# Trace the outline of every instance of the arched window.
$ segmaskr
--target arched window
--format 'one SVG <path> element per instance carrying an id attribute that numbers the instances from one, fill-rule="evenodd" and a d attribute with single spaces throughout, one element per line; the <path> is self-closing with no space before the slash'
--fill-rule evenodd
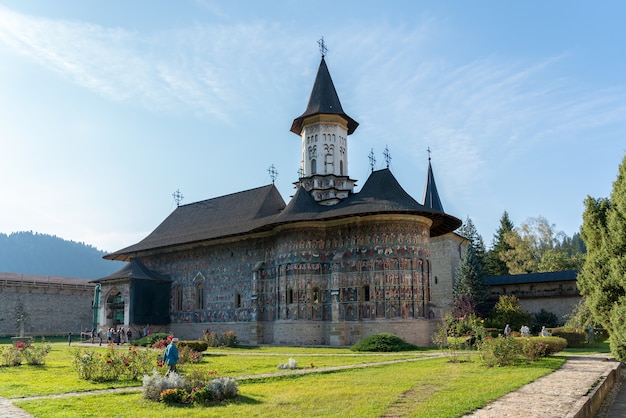
<path id="1" fill-rule="evenodd" d="M 312 159 L 311 162 L 311 174 L 317 174 L 317 168 L 316 159 Z"/>
<path id="2" fill-rule="evenodd" d="M 203 310 L 204 308 L 204 288 L 202 283 L 197 283 L 196 285 L 195 300 L 195 309 L 198 310 Z"/>
<path id="3" fill-rule="evenodd" d="M 182 286 L 178 285 L 175 287 L 174 298 L 174 310 L 177 311 L 182 311 L 183 309 L 183 293 Z"/>
<path id="4" fill-rule="evenodd" d="M 287 288 L 286 293 L 286 304 L 288 305 L 293 303 L 293 293 L 294 293 L 292 288 Z"/>
<path id="5" fill-rule="evenodd" d="M 370 300 L 370 286 L 367 284 L 366 284 L 362 286 L 361 299 L 362 302 L 369 302 Z"/>
<path id="6" fill-rule="evenodd" d="M 234 302 L 235 308 L 241 308 L 242 306 L 242 297 L 240 293 L 236 293 L 235 296 L 235 300 Z"/>
<path id="7" fill-rule="evenodd" d="M 340 160 L 340 175 L 343 176 L 344 174 L 344 165 L 343 160 Z"/>
<path id="8" fill-rule="evenodd" d="M 320 303 L 321 301 L 321 295 L 320 290 L 318 287 L 314 287 L 312 290 L 311 302 L 315 304 Z"/>

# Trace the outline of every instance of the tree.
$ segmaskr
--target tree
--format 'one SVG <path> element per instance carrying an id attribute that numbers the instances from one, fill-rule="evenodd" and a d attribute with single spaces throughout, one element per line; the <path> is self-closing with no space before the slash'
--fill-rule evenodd
<path id="1" fill-rule="evenodd" d="M 504 328 L 506 324 L 510 325 L 511 329 L 515 330 L 519 330 L 522 325 L 527 325 L 531 323 L 531 315 L 522 311 L 518 298 L 513 295 L 501 295 L 491 314 L 491 321 L 492 325 L 500 329 Z"/>
<path id="2" fill-rule="evenodd" d="M 456 318 L 462 318 L 471 315 L 476 315 L 484 306 L 487 296 L 487 292 L 486 287 L 482 279 L 484 275 L 484 264 L 485 250 L 483 241 L 470 217 L 456 233 L 468 239 L 469 245 L 464 253 L 459 266 L 456 272 L 456 278 L 454 286 L 453 306 L 452 315 Z"/>
<path id="3" fill-rule="evenodd" d="M 580 253 L 569 255 L 563 250 L 548 250 L 543 256 L 538 266 L 538 272 L 547 272 L 571 270 L 580 270 L 584 262 L 584 254 Z"/>
<path id="4" fill-rule="evenodd" d="M 611 350 L 616 359 L 626 362 L 626 199 L 626 156 L 619 168 L 618 177 L 614 183 L 610 199 L 586 197 L 581 234 L 587 248 L 587 255 L 577 282 L 578 286 L 595 321 L 599 322 L 609 333 Z"/>
<path id="5" fill-rule="evenodd" d="M 471 246 L 474 248 L 476 256 L 480 262 L 484 266 L 485 252 L 486 254 L 484 242 L 482 236 L 478 232 L 473 222 L 469 216 L 465 222 L 456 232 L 460 235 L 464 237 L 469 240 Z"/>
<path id="6" fill-rule="evenodd" d="M 520 234 L 517 230 L 512 230 L 514 231 L 507 232 L 504 237 L 509 249 L 501 253 L 500 254 L 500 259 L 506 263 L 509 274 L 525 274 L 537 272 L 539 260 L 529 243 Z"/>
<path id="7" fill-rule="evenodd" d="M 509 271 L 505 262 L 500 259 L 500 254 L 510 249 L 504 238 L 506 233 L 514 230 L 514 224 L 510 219 L 508 214 L 505 210 L 500 220 L 500 225 L 495 234 L 492 243 L 492 249 L 486 254 L 485 263 L 485 271 L 486 275 L 508 275 Z"/>
<path id="8" fill-rule="evenodd" d="M 479 310 L 483 307 L 487 297 L 487 289 L 483 281 L 483 268 L 482 263 L 478 257 L 475 248 L 470 244 L 462 258 L 456 273 L 453 301 L 453 317 L 458 318 L 465 317 L 471 314 L 477 314 Z"/>
<path id="9" fill-rule="evenodd" d="M 561 231 L 557 232 L 554 225 L 549 223 L 546 218 L 540 216 L 535 218 L 530 218 L 519 227 L 504 234 L 505 241 L 510 248 L 500 254 L 500 259 L 505 262 L 511 274 L 522 274 L 529 273 L 568 270 L 580 268 L 584 256 L 577 252 L 568 244 L 571 240 Z"/>

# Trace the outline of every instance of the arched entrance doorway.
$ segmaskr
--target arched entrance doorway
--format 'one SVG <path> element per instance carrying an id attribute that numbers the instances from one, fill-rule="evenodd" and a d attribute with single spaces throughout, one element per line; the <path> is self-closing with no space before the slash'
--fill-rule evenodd
<path id="1" fill-rule="evenodd" d="M 116 327 L 119 325 L 124 323 L 124 304 L 121 292 L 113 290 L 107 298 L 106 304 L 107 316 L 107 320 L 112 326 Z"/>

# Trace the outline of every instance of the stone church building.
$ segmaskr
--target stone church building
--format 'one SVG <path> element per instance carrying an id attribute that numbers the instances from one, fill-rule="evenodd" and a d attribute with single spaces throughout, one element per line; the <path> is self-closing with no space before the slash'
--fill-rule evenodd
<path id="1" fill-rule="evenodd" d="M 306 110 L 292 122 L 291 131 L 302 139 L 301 176 L 295 182 L 296 192 L 289 202 L 285 202 L 273 184 L 177 207 L 156 229 L 140 242 L 105 256 L 109 259 L 129 262 L 120 272 L 95 281 L 101 289 L 96 303 L 99 327 L 118 325 L 140 329 L 149 324 L 152 330 L 170 332 L 181 338 L 200 338 L 206 329 L 216 332 L 234 331 L 241 343 L 252 344 L 347 346 L 371 334 L 387 332 L 419 345 L 431 345 L 431 336 L 451 303 L 453 278 L 465 241 L 453 232 L 462 224 L 459 219 L 444 212 L 437 190 L 429 159 L 424 196 L 421 203 L 406 193 L 388 168 L 371 172 L 358 193 L 354 189 L 357 181 L 349 176 L 348 137 L 358 128 L 358 123 L 344 112 L 323 55 Z"/>

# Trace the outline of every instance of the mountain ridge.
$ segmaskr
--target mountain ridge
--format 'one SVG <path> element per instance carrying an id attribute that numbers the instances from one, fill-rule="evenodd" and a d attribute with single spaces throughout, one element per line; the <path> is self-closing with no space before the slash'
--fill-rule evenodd
<path id="1" fill-rule="evenodd" d="M 20 231 L 8 234 L 0 233 L 0 271 L 10 273 L 41 275 L 67 277 L 91 280 L 105 277 L 122 268 L 126 263 L 115 261 L 105 260 L 101 258 L 108 253 L 91 245 L 63 239 L 54 235 L 44 234 L 31 231 Z"/>

